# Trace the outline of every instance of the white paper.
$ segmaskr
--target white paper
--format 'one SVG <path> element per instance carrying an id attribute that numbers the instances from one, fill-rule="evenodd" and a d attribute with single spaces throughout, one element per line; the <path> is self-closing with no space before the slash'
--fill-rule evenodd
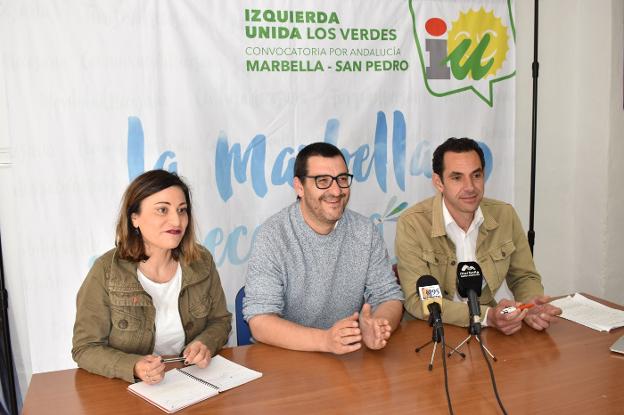
<path id="1" fill-rule="evenodd" d="M 211 359 L 209 366 L 203 369 L 196 366 L 191 366 L 166 372 L 163 381 L 156 385 L 152 385 L 141 382 L 130 385 L 128 389 L 168 413 L 172 413 L 216 395 L 220 392 L 236 387 L 262 376 L 262 373 L 247 368 L 217 355 Z M 205 381 L 208 385 L 204 384 L 197 379 Z M 193 375 L 196 379 L 188 375 Z"/>
<path id="2" fill-rule="evenodd" d="M 624 311 L 615 309 L 601 304 L 578 293 L 576 294 L 552 301 L 551 304 L 562 309 L 561 317 L 599 331 L 609 331 L 614 328 L 624 326 Z"/>
<path id="3" fill-rule="evenodd" d="M 132 392 L 142 397 L 167 412 L 172 413 L 213 396 L 218 394 L 217 390 L 193 380 L 179 371 L 175 370 L 167 371 L 163 379 L 160 383 L 153 385 L 141 382 L 130 385 L 128 389 Z"/>
<path id="4" fill-rule="evenodd" d="M 204 369 L 194 366 L 187 367 L 180 370 L 188 373 L 209 383 L 218 387 L 220 393 L 233 388 L 258 378 L 262 376 L 262 373 L 250 369 L 235 363 L 218 355 L 212 358 L 208 367 Z"/>

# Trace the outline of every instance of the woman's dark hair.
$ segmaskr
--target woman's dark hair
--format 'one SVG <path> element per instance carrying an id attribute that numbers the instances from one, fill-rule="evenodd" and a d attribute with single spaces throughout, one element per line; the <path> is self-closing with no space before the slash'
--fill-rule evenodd
<path id="1" fill-rule="evenodd" d="M 180 260 L 187 264 L 199 258 L 199 249 L 196 243 L 190 191 L 187 185 L 177 174 L 162 170 L 151 170 L 140 175 L 132 181 L 124 193 L 116 227 L 116 238 L 115 243 L 120 258 L 136 262 L 148 259 L 145 250 L 145 246 L 140 231 L 134 228 L 131 215 L 140 213 L 141 203 L 147 197 L 173 186 L 180 188 L 184 193 L 187 205 L 188 224 L 181 242 L 176 248 L 172 250 L 172 255 L 175 260 Z"/>

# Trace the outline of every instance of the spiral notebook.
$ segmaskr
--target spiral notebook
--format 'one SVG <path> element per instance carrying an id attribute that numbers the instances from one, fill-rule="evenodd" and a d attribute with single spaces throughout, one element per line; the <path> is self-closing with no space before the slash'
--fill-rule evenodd
<path id="1" fill-rule="evenodd" d="M 216 395 L 221 392 L 231 389 L 261 377 L 262 373 L 247 368 L 217 355 L 211 359 L 209 366 L 203 369 L 196 366 L 190 366 L 171 370 L 166 373 L 164 378 L 159 384 L 151 385 L 141 382 L 129 385 L 128 390 L 168 413 L 173 413 Z"/>

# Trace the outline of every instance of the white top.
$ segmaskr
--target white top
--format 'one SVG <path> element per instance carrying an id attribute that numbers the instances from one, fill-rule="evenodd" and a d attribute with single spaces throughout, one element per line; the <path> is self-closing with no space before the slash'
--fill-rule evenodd
<path id="1" fill-rule="evenodd" d="M 158 283 L 151 280 L 137 269 L 138 279 L 144 289 L 151 297 L 156 310 L 155 321 L 155 339 L 154 354 L 159 355 L 179 355 L 184 347 L 185 336 L 178 308 L 178 302 L 181 289 L 182 275 L 182 271 L 179 262 L 175 274 L 171 280 L 165 283 Z"/>
<path id="2" fill-rule="evenodd" d="M 445 224 L 445 229 L 449 238 L 455 243 L 457 262 L 476 261 L 476 247 L 479 227 L 483 223 L 484 219 L 480 206 L 476 211 L 472 222 L 467 232 L 464 232 L 463 230 L 455 221 L 448 210 L 443 199 L 442 204 L 443 215 Z"/>
<path id="3" fill-rule="evenodd" d="M 443 197 L 442 202 L 443 217 L 445 224 L 445 229 L 449 237 L 455 245 L 457 262 L 476 261 L 476 248 L 479 229 L 484 220 L 480 205 L 474 215 L 473 220 L 466 233 L 456 222 L 446 207 Z M 467 300 L 462 299 L 456 291 L 453 300 L 457 302 L 466 302 Z M 482 322 L 482 326 L 487 326 L 487 311 Z M 486 286 L 486 280 L 483 278 L 482 287 Z"/>

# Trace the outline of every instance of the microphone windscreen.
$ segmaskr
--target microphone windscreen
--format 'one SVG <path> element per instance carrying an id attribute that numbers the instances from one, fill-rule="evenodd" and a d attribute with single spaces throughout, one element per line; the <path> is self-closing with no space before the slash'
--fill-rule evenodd
<path id="1" fill-rule="evenodd" d="M 468 292 L 472 290 L 479 296 L 481 295 L 483 279 L 481 268 L 477 262 L 460 262 L 457 266 L 457 290 L 460 297 L 468 297 Z"/>

